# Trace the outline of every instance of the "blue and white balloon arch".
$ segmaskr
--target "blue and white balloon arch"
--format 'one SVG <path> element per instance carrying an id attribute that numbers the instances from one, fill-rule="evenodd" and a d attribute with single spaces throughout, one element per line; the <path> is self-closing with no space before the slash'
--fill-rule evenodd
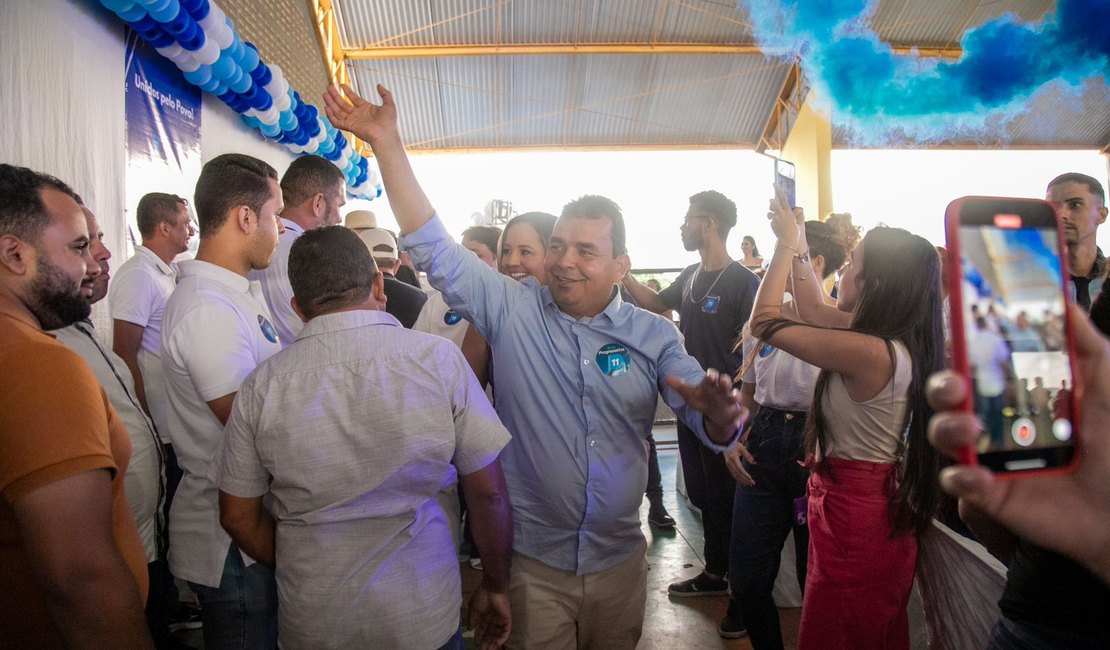
<path id="1" fill-rule="evenodd" d="M 115 13 L 163 56 L 174 62 L 189 82 L 214 95 L 239 114 L 244 122 L 270 139 L 285 145 L 292 153 L 319 155 L 333 162 L 345 174 L 348 194 L 372 201 L 383 193 L 377 173 L 369 163 L 315 106 L 303 102 L 300 96 L 286 81 L 279 66 L 266 64 L 253 44 L 242 41 L 232 22 L 212 0 L 100 0 L 101 4 Z"/>

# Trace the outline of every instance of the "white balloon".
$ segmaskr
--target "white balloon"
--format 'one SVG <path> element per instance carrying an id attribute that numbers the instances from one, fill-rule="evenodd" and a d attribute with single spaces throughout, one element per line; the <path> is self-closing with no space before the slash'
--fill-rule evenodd
<path id="1" fill-rule="evenodd" d="M 232 30 L 227 26 L 226 22 L 221 22 L 213 27 L 211 30 L 205 28 L 206 37 L 210 38 L 217 43 L 221 50 L 229 48 L 234 43 L 234 36 Z"/>
<path id="2" fill-rule="evenodd" d="M 178 68 L 184 72 L 194 72 L 202 65 L 194 58 L 192 54 L 186 51 L 179 57 L 173 60 L 178 67 Z"/>
<path id="3" fill-rule="evenodd" d="M 194 56 L 199 63 L 203 65 L 212 65 L 218 60 L 220 53 L 220 49 L 214 41 L 206 36 L 205 43 L 201 48 L 194 53 Z"/>
<path id="4" fill-rule="evenodd" d="M 213 2 L 209 2 L 209 12 L 204 19 L 198 21 L 199 26 L 205 31 L 206 35 L 215 33 L 215 28 L 221 26 L 226 27 L 226 16 L 218 6 Z"/>
<path id="5" fill-rule="evenodd" d="M 178 43 L 174 42 L 164 47 L 155 48 L 157 52 L 166 58 L 173 60 L 181 53 L 185 51 Z"/>
<path id="6" fill-rule="evenodd" d="M 278 111 L 272 106 L 264 111 L 258 111 L 257 114 L 258 119 L 265 124 L 270 125 L 274 125 L 279 123 L 280 116 Z"/>
<path id="7" fill-rule="evenodd" d="M 300 154 L 306 152 L 304 147 L 293 142 L 285 144 L 287 148 L 294 153 Z"/>
<path id="8" fill-rule="evenodd" d="M 273 89 L 267 85 L 267 89 L 270 93 L 273 99 L 273 105 L 279 112 L 283 112 L 287 110 L 292 106 L 287 93 L 275 93 Z"/>

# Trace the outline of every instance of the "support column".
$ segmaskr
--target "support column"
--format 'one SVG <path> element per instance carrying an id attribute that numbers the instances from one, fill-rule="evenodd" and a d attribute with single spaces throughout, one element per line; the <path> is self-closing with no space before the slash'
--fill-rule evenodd
<path id="1" fill-rule="evenodd" d="M 797 204 L 805 208 L 807 219 L 824 219 L 833 209 L 833 196 L 831 180 L 831 148 L 832 144 L 831 123 L 828 117 L 813 108 L 813 91 L 810 91 L 797 115 L 781 153 L 782 158 L 794 163 L 796 167 Z"/>

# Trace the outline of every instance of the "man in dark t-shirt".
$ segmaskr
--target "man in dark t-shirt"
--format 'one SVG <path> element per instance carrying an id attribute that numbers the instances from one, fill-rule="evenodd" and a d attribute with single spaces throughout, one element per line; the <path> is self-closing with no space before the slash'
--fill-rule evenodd
<path id="1" fill-rule="evenodd" d="M 681 227 L 681 236 L 685 250 L 699 252 L 700 262 L 686 268 L 670 286 L 656 293 L 626 274 L 624 284 L 643 308 L 659 313 L 674 309 L 680 314 L 679 327 L 685 338 L 686 350 L 705 368 L 735 377 L 741 360 L 734 347 L 741 330 L 750 315 L 759 280 L 754 274 L 729 256 L 726 247 L 728 233 L 736 222 L 736 204 L 717 191 L 704 191 L 691 197 L 688 211 Z M 729 587 L 726 579 L 735 481 L 727 470 L 723 456 L 704 447 L 689 429 L 678 422 L 678 439 L 683 472 L 689 500 L 701 510 L 704 527 L 705 570 L 694 578 L 669 585 L 668 594 L 677 597 L 726 594 Z"/>

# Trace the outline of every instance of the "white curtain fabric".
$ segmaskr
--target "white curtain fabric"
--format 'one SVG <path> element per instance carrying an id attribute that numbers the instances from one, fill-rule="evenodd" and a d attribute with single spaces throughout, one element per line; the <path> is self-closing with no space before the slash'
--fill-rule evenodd
<path id="1" fill-rule="evenodd" d="M 1006 579 L 1006 568 L 980 544 L 963 537 L 935 521 L 921 542 L 917 572 L 917 584 L 920 590 L 930 650 L 969 650 L 986 647 L 990 631 L 1000 616 L 998 604 Z"/>
<path id="2" fill-rule="evenodd" d="M 99 218 L 110 251 L 123 251 L 126 233 L 122 219 L 124 176 L 124 51 L 122 22 L 93 0 L 14 0 L 0 3 L 0 43 L 4 43 L 0 71 L 0 162 L 27 167 L 57 176 L 75 189 Z M 94 310 L 94 322 L 102 332 L 109 326 L 106 301 Z"/>

